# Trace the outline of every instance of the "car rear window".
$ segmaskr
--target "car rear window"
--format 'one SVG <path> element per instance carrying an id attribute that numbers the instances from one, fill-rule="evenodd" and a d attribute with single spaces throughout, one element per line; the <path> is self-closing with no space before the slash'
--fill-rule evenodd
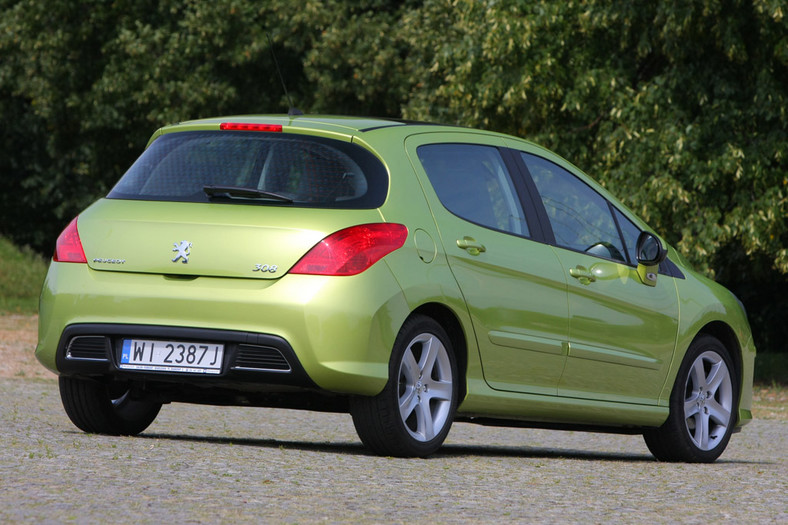
<path id="1" fill-rule="evenodd" d="M 324 138 L 289 134 L 243 131 L 192 131 L 166 134 L 156 139 L 127 171 L 107 196 L 114 199 L 155 200 L 193 202 L 220 202 L 352 209 L 380 207 L 388 191 L 388 178 L 384 165 L 372 154 L 358 145 Z M 210 186 L 247 189 L 252 191 L 208 192 L 204 189 Z"/>

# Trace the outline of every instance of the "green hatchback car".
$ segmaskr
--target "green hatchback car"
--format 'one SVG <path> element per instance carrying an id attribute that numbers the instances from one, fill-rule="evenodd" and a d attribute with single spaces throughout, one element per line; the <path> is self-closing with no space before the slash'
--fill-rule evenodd
<path id="1" fill-rule="evenodd" d="M 711 462 L 723 452 L 732 433 L 749 421 L 755 348 L 743 306 L 729 291 L 693 271 L 677 252 L 615 198 L 566 160 L 528 141 L 487 131 L 383 119 L 278 115 L 203 119 L 156 130 L 146 149 L 107 196 L 84 210 L 61 234 L 41 295 L 37 358 L 57 375 L 64 409 L 74 424 L 88 433 L 138 435 L 152 423 L 165 402 L 278 407 L 350 413 L 362 443 L 378 455 L 427 456 L 440 448 L 454 422 L 640 434 L 659 461 Z"/>

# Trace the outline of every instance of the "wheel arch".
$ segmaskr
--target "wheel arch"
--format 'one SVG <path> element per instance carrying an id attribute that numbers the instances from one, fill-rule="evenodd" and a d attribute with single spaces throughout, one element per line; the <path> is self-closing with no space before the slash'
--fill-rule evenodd
<path id="1" fill-rule="evenodd" d="M 739 386 L 740 392 L 743 381 L 743 373 L 742 352 L 741 347 L 734 331 L 729 325 L 721 321 L 712 321 L 702 327 L 696 336 L 695 339 L 700 335 L 705 334 L 713 336 L 720 341 L 729 353 L 735 367 L 735 371 Z"/>
<path id="2" fill-rule="evenodd" d="M 468 361 L 468 347 L 466 338 L 460 321 L 453 311 L 445 305 L 438 303 L 427 303 L 420 306 L 413 311 L 411 315 L 424 315 L 431 318 L 440 324 L 446 331 L 451 341 L 457 363 L 458 373 L 462 376 L 458 382 L 459 393 L 458 398 L 460 401 L 464 399 L 467 391 L 466 381 Z"/>
<path id="3" fill-rule="evenodd" d="M 698 333 L 695 338 L 704 334 L 712 336 L 719 340 L 729 353 L 735 368 L 734 372 L 737 383 L 738 391 L 737 407 L 739 407 L 736 414 L 736 421 L 734 425 L 742 424 L 742 413 L 741 408 L 745 399 L 747 384 L 745 376 L 745 367 L 743 361 L 742 348 L 734 330 L 727 324 L 721 321 L 712 321 L 705 325 Z"/>

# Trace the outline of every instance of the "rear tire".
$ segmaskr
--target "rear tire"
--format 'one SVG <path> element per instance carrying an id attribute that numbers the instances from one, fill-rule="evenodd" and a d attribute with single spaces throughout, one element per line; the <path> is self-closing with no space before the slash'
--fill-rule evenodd
<path id="1" fill-rule="evenodd" d="M 356 430 L 362 442 L 376 454 L 387 456 L 408 457 L 425 457 L 437 451 L 445 440 L 452 424 L 458 401 L 458 378 L 456 360 L 450 340 L 445 331 L 437 322 L 428 317 L 418 315 L 412 317 L 405 322 L 396 339 L 390 360 L 389 381 L 379 395 L 372 397 L 357 397 L 351 400 L 351 412 Z"/>
<path id="2" fill-rule="evenodd" d="M 66 413 L 75 426 L 88 433 L 112 435 L 137 435 L 146 429 L 155 419 L 158 414 L 162 404 L 139 394 L 125 386 L 113 388 L 99 381 L 60 376 L 59 381 L 61 399 Z"/>
<path id="3" fill-rule="evenodd" d="M 670 400 L 670 414 L 662 427 L 645 431 L 644 436 L 648 448 L 658 460 L 674 462 L 712 462 L 720 456 L 728 444 L 733 428 L 736 423 L 739 391 L 737 378 L 730 355 L 724 345 L 717 339 L 708 335 L 700 335 L 690 346 L 679 370 Z"/>

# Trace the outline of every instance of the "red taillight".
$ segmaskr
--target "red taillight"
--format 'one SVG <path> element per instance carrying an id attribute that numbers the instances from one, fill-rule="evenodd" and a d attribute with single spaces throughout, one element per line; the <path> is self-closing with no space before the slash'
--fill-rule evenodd
<path id="1" fill-rule="evenodd" d="M 343 276 L 355 275 L 363 272 L 389 253 L 403 246 L 409 232 L 404 225 L 391 223 L 374 223 L 355 226 L 341 230 L 330 235 L 317 244 L 291 269 L 289 273 L 300 274 Z"/>
<path id="2" fill-rule="evenodd" d="M 282 125 L 274 124 L 238 123 L 234 122 L 225 122 L 220 124 L 220 130 L 230 130 L 253 131 L 276 132 L 282 132 Z"/>
<path id="3" fill-rule="evenodd" d="M 74 218 L 64 230 L 57 239 L 55 252 L 53 258 L 54 262 L 87 263 L 86 259 L 81 241 L 79 235 L 77 225 L 77 218 Z"/>

